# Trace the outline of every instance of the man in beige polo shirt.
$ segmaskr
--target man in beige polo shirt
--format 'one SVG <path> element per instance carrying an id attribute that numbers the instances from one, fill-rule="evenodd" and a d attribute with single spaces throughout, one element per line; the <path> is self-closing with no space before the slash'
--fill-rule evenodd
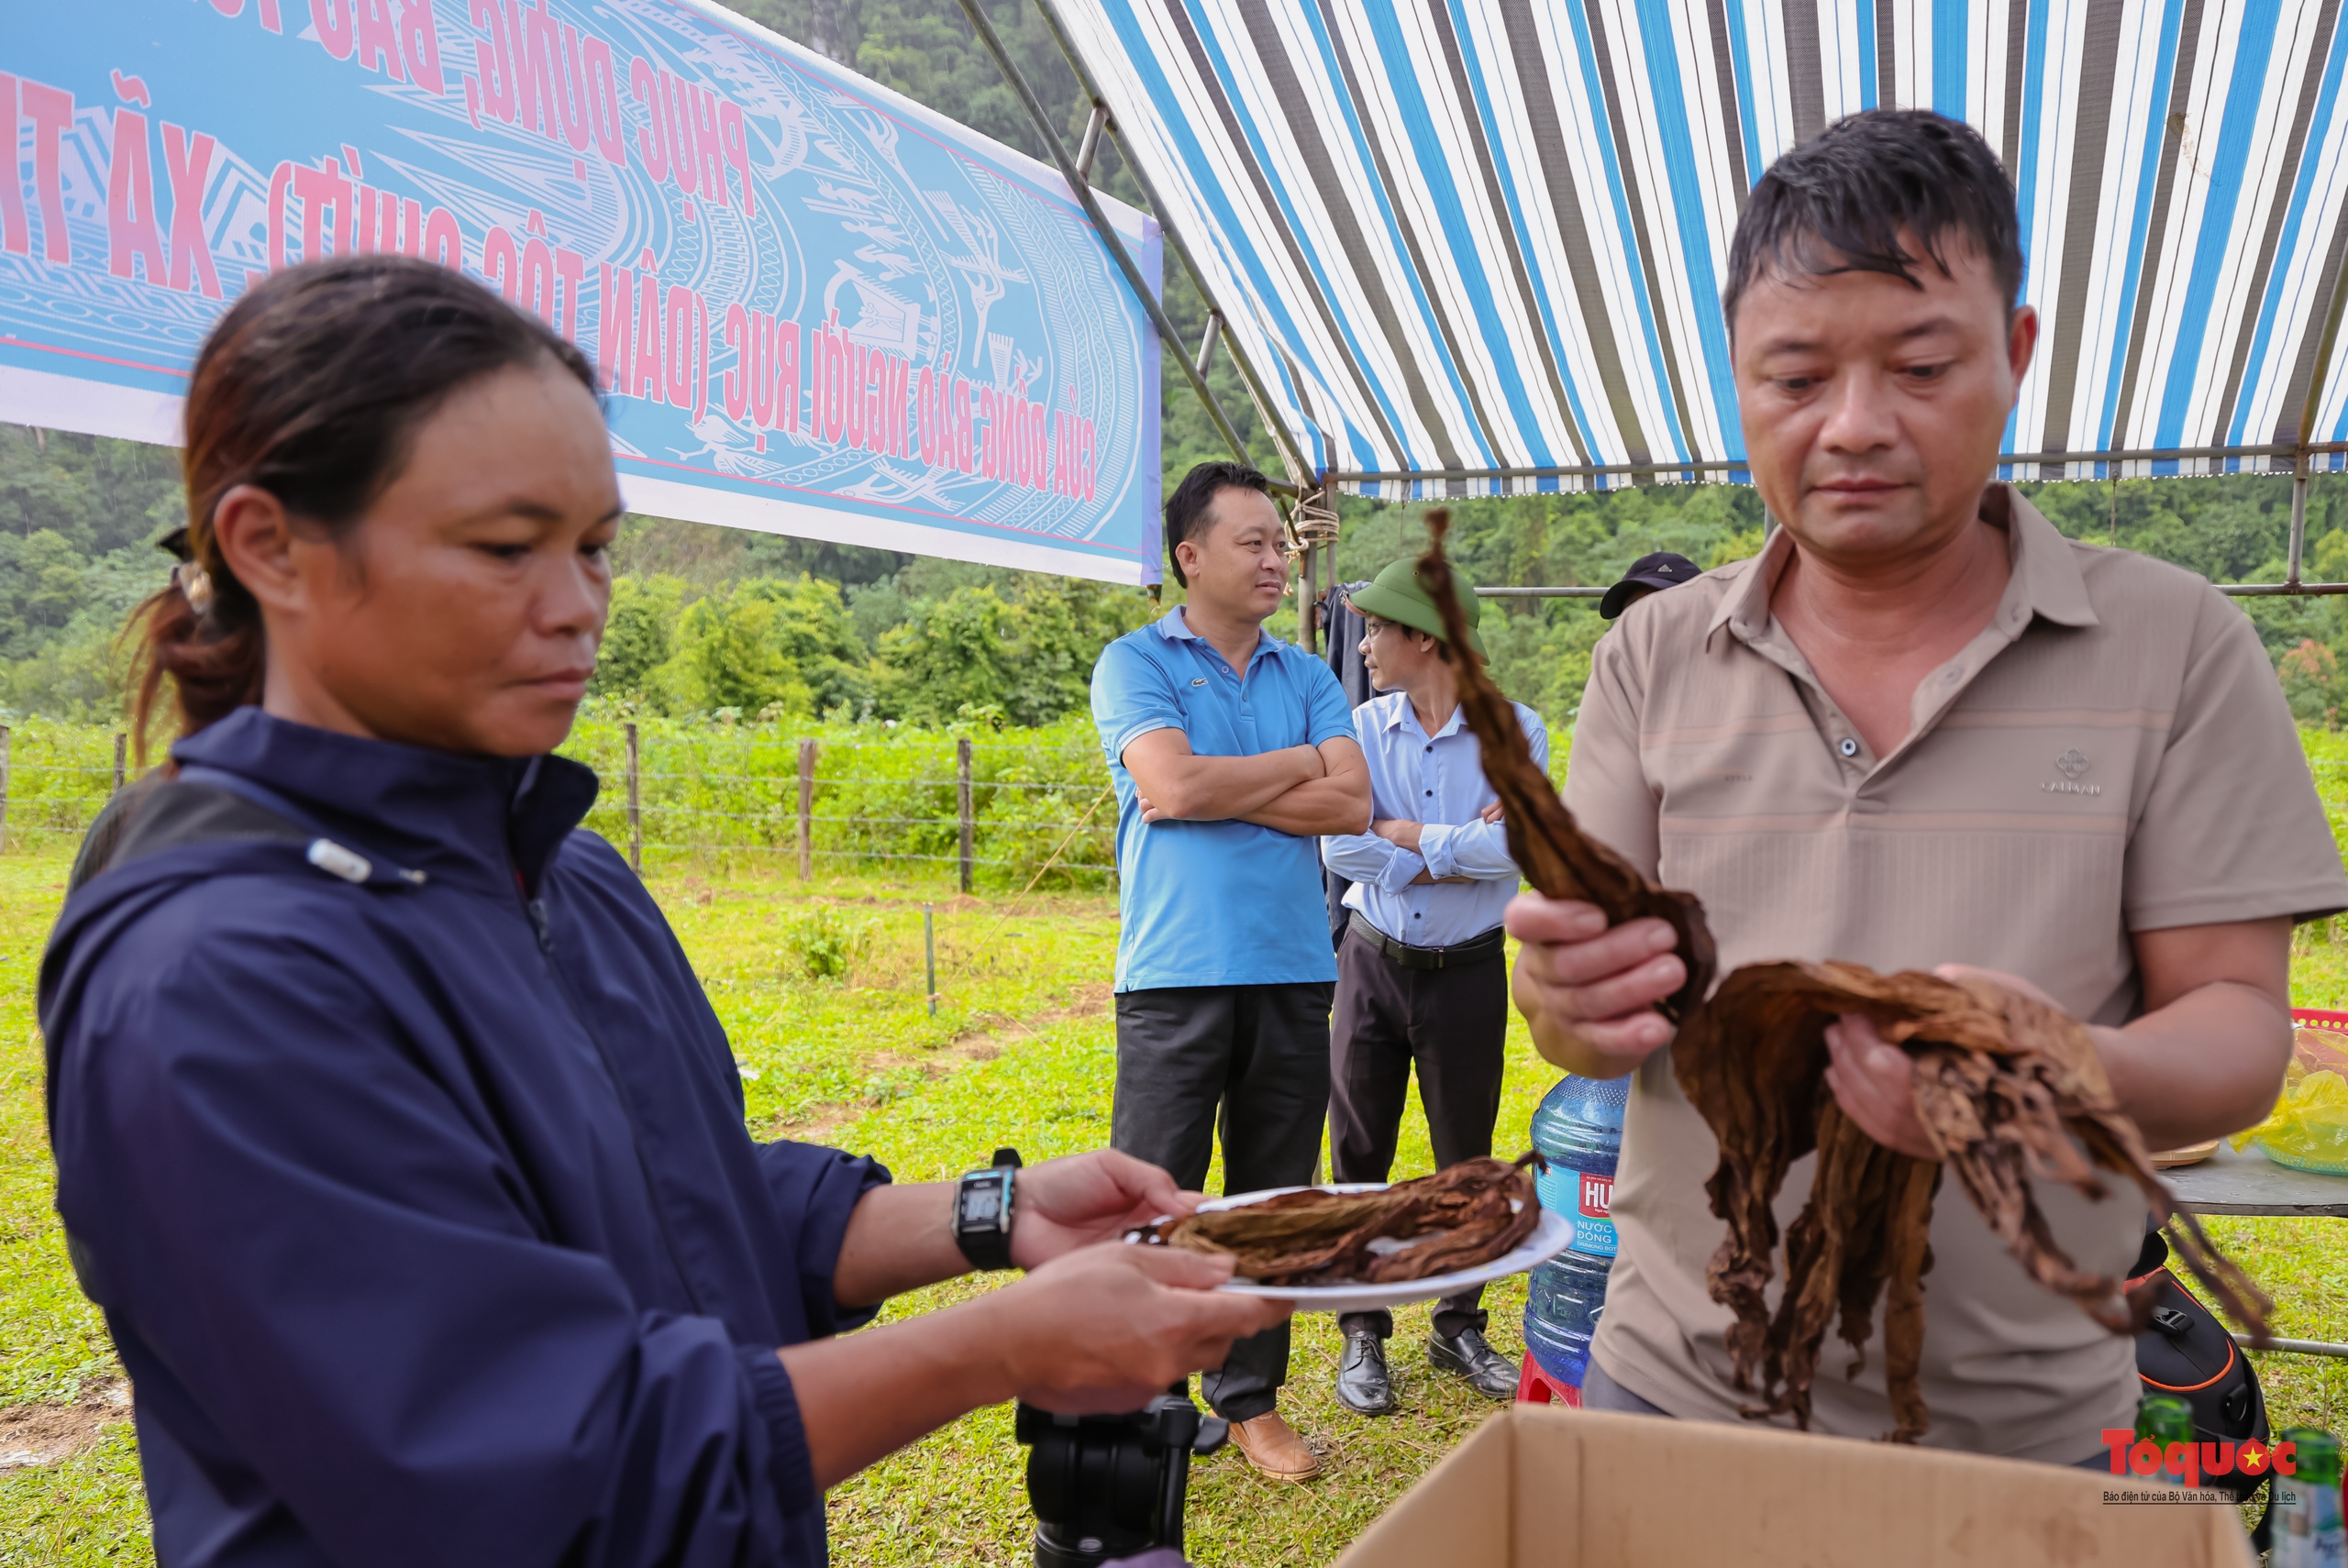
<path id="1" fill-rule="evenodd" d="M 2068 541 L 1993 471 L 2038 326 L 2024 305 L 2011 185 L 1978 136 L 1959 123 L 1920 112 L 1874 111 L 1842 121 L 1780 160 L 1750 195 L 1731 252 L 1723 306 L 1754 480 L 1781 525 L 1760 555 L 1634 605 L 1598 646 L 1572 748 L 1566 798 L 1585 829 L 1706 906 L 1722 968 L 1774 958 L 1854 960 L 1882 970 L 1969 966 L 2042 993 L 2091 1025 L 2120 1099 L 2155 1149 L 2216 1136 L 2256 1121 L 2276 1096 L 2290 1046 L 2287 975 L 2291 922 L 2348 907 L 2348 886 L 2277 683 L 2251 624 L 2204 580 L 2144 557 Z M 1702 1190 L 1719 1149 L 1673 1076 L 1668 1023 L 1650 1007 L 1684 978 L 1669 928 L 1652 919 L 1609 929 L 1591 907 L 1524 896 L 1507 919 L 1524 944 L 1513 989 L 1546 1058 L 1594 1077 L 1635 1073 L 1611 1213 L 1621 1240 L 1584 1397 L 1593 1405 L 1727 1421 L 1738 1416 L 1722 1336 L 1732 1316 L 1708 1297 L 1704 1267 L 1724 1233 Z M 1951 1183 L 1934 1206 L 1922 1373 L 1934 1446 L 2102 1467 L 2101 1428 L 2131 1425 L 2138 1395 L 2132 1346 L 2028 1280 Z M 1901 1054 L 1854 1017 L 1830 1028 L 1831 1081 L 1844 1110 L 1880 1143 L 1928 1159 Z M 2142 1242 L 2143 1209 L 2127 1189 L 2100 1205 L 2047 1182 L 2036 1189 L 2060 1242 L 2084 1269 L 2122 1273 Z M 1869 1439 L 1889 1431 L 1879 1335 L 1855 1375 L 1839 1351 L 1819 1364 L 1813 1429 Z M 1806 1200 L 1814 1156 L 1795 1165 L 1776 1209 L 1782 1228 Z"/>

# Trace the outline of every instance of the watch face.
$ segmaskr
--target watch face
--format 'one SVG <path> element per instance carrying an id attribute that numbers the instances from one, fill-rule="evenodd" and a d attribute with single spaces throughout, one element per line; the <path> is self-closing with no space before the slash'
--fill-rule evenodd
<path id="1" fill-rule="evenodd" d="M 1001 1224 L 1001 1191 L 999 1184 L 989 1183 L 984 1185 L 973 1184 L 963 1187 L 960 1192 L 960 1227 L 966 1230 L 999 1229 Z"/>

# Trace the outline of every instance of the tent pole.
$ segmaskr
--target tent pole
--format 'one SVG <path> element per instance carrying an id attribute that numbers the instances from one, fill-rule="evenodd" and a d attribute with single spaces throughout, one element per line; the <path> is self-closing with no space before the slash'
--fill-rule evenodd
<path id="1" fill-rule="evenodd" d="M 1112 115 L 1106 126 L 1163 234 L 1213 317 L 1230 319 L 1210 289 L 1196 259 L 1169 217 L 1166 204 L 1142 164 L 1133 155 L 1130 143 Z M 1224 345 L 1246 386 L 1262 427 L 1271 435 L 1293 481 L 1301 489 L 1310 484 L 1314 471 L 1296 439 L 1272 414 L 1273 405 L 1265 384 L 1236 337 L 1226 336 Z M 1054 0 L 1035 0 L 1036 6 L 1069 62 L 1083 92 L 1098 111 L 1107 109 L 1105 95 L 1074 42 Z"/>
<path id="2" fill-rule="evenodd" d="M 2306 506 L 2309 477 L 2303 458 L 2293 474 L 2289 538 L 2286 582 L 2296 587 L 2300 584 L 2305 539 Z"/>
<path id="3" fill-rule="evenodd" d="M 1211 368 L 1213 354 L 1221 335 L 1223 319 L 1219 312 L 1210 311 L 1207 325 L 1194 366 L 1201 376 L 1206 375 Z"/>
<path id="4" fill-rule="evenodd" d="M 1024 106 L 1053 160 L 1124 278 L 1128 287 L 1148 315 L 1165 348 L 1175 357 L 1222 437 L 1240 462 L 1249 461 L 1246 447 L 1191 359 L 1188 346 L 1182 342 L 1157 299 L 1149 290 L 1126 246 L 1100 205 L 1096 193 L 1071 157 L 1035 91 L 1018 69 L 983 10 L 980 0 L 958 0 L 975 33 Z"/>
<path id="5" fill-rule="evenodd" d="M 2318 417 L 2325 384 L 2325 375 L 2342 323 L 2343 304 L 2348 304 L 2348 255 L 2343 255 L 2341 272 L 2334 277 L 2322 335 L 2311 367 L 2310 379 L 2303 401 L 2293 446 L 2294 472 L 2303 485 L 2308 469 L 2308 458 L 2310 453 L 2340 451 L 2342 443 L 2310 441 L 2309 436 Z M 2295 509 L 2303 504 L 2295 495 Z"/>
<path id="6" fill-rule="evenodd" d="M 1102 133 L 1105 127 L 1108 116 L 1104 107 L 1096 104 L 1091 112 L 1075 160 L 1078 172 L 1089 182 L 1097 155 Z"/>
<path id="7" fill-rule="evenodd" d="M 1299 606 L 1300 641 L 1307 654 L 1317 654 L 1316 577 L 1313 549 L 1309 544 L 1302 553 L 1301 560 L 1301 589 Z"/>

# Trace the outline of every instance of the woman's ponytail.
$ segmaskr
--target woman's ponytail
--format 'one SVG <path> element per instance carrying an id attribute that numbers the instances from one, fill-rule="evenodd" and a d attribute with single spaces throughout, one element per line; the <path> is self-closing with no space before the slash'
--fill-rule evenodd
<path id="1" fill-rule="evenodd" d="M 191 550 L 165 587 L 135 608 L 125 636 L 136 643 L 131 726 L 142 767 L 150 724 L 168 675 L 179 715 L 179 734 L 194 734 L 237 709 L 261 701 L 266 664 L 265 635 L 254 601 L 224 568 L 217 574 L 197 564 Z"/>

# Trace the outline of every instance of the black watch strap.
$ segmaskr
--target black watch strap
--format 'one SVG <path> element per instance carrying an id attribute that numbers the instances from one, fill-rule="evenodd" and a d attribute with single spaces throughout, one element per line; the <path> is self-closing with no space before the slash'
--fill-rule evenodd
<path id="1" fill-rule="evenodd" d="M 1013 1268 L 1010 1240 L 1014 1213 L 1016 1174 L 1023 1163 L 1015 1149 L 1000 1148 L 988 1167 L 966 1173 L 958 1183 L 953 1216 L 954 1235 L 960 1251 L 974 1268 L 984 1272 Z"/>

